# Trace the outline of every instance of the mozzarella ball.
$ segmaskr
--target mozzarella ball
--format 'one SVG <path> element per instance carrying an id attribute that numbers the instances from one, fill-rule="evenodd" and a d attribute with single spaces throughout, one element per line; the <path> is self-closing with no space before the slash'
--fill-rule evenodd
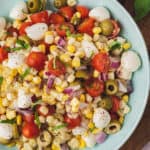
<path id="1" fill-rule="evenodd" d="M 93 121 L 96 127 L 99 128 L 103 129 L 104 128 L 110 123 L 111 118 L 109 113 L 107 113 L 109 112 L 102 108 L 97 108 L 94 113 L 93 117 Z"/>
<path id="2" fill-rule="evenodd" d="M 0 17 L 0 31 L 4 29 L 6 26 L 6 21 L 4 17 Z"/>
<path id="3" fill-rule="evenodd" d="M 141 62 L 139 57 L 137 53 L 133 51 L 126 51 L 128 52 L 124 52 L 121 58 L 121 66 L 126 69 L 126 70 L 130 72 L 134 72 L 141 66 Z"/>
<path id="4" fill-rule="evenodd" d="M 23 20 L 26 18 L 26 14 L 28 11 L 26 3 L 24 1 L 20 1 L 17 5 L 16 3 L 16 6 L 12 8 L 12 10 L 10 11 L 10 15 L 9 13 L 10 18 L 14 19 Z"/>
<path id="5" fill-rule="evenodd" d="M 110 14 L 108 10 L 109 9 L 107 9 L 104 7 L 96 7 L 92 9 L 89 13 L 89 15 L 90 17 L 95 19 L 96 20 L 100 22 L 106 19 L 110 19 Z"/>
<path id="6" fill-rule="evenodd" d="M 37 23 L 31 26 L 26 28 L 25 30 L 27 34 L 27 36 L 33 40 L 37 41 L 42 39 L 44 36 L 46 31 L 48 31 L 48 27 L 47 24 L 43 23 Z"/>

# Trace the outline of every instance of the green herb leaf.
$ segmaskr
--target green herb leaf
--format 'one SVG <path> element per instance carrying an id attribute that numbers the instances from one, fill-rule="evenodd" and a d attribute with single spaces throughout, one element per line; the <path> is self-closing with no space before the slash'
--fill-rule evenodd
<path id="1" fill-rule="evenodd" d="M 33 102 L 31 108 L 33 109 L 38 105 L 44 102 L 41 101 L 43 100 L 40 100 L 36 101 L 34 104 Z"/>
<path id="2" fill-rule="evenodd" d="M 23 79 L 29 74 L 31 69 L 29 68 L 27 68 L 23 74 L 21 76 L 22 80 Z"/>
<path id="3" fill-rule="evenodd" d="M 113 50 L 121 48 L 121 44 L 117 41 L 113 41 L 109 46 L 110 50 Z"/>
<path id="4" fill-rule="evenodd" d="M 1 85 L 3 81 L 3 77 L 1 75 L 0 77 L 0 85 Z"/>
<path id="5" fill-rule="evenodd" d="M 39 119 L 39 116 L 37 112 L 36 111 L 34 117 L 35 115 L 35 122 L 39 127 L 40 128 L 41 127 L 41 123 Z"/>
<path id="6" fill-rule="evenodd" d="M 15 119 L 10 120 L 8 119 L 6 120 L 1 120 L 0 123 L 4 123 L 13 124 L 16 122 Z"/>
<path id="7" fill-rule="evenodd" d="M 141 19 L 145 16 L 150 12 L 150 0 L 135 0 L 134 6 L 136 15 L 135 18 L 136 20 L 140 20 Z"/>
<path id="8" fill-rule="evenodd" d="M 57 126 L 56 126 L 51 130 L 56 130 L 66 127 L 68 125 L 65 123 L 62 124 Z"/>
<path id="9" fill-rule="evenodd" d="M 17 51 L 22 50 L 22 47 L 14 47 L 16 48 L 11 48 L 12 51 Z"/>

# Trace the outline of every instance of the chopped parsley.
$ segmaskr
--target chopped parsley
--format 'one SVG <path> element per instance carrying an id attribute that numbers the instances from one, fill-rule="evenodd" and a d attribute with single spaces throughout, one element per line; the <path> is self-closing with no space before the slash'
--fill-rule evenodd
<path id="1" fill-rule="evenodd" d="M 0 85 L 1 85 L 3 81 L 3 77 L 1 75 L 0 77 Z"/>
<path id="2" fill-rule="evenodd" d="M 38 126 L 40 129 L 41 125 L 41 121 L 40 123 L 38 112 L 37 114 L 36 110 L 34 115 L 35 117 L 35 122 Z"/>
<path id="3" fill-rule="evenodd" d="M 16 120 L 14 119 L 10 119 L 12 120 L 6 119 L 8 120 L 1 120 L 0 123 L 3 123 L 12 124 L 16 123 Z"/>
<path id="4" fill-rule="evenodd" d="M 109 46 L 110 50 L 113 50 L 121 48 L 121 44 L 117 41 L 113 41 Z"/>
<path id="5" fill-rule="evenodd" d="M 60 125 L 58 125 L 52 128 L 54 129 L 51 130 L 58 130 L 67 126 L 67 125 L 68 124 L 64 123 Z"/>
<path id="6" fill-rule="evenodd" d="M 22 75 L 20 75 L 21 79 L 23 79 L 29 74 L 31 69 L 29 68 L 28 67 Z"/>

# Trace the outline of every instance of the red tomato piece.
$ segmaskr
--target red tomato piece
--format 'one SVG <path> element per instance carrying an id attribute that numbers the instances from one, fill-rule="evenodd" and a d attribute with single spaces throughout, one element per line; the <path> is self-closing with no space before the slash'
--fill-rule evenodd
<path id="1" fill-rule="evenodd" d="M 118 114 L 114 112 L 110 112 L 111 120 L 118 120 L 119 118 Z"/>
<path id="2" fill-rule="evenodd" d="M 117 112 L 119 110 L 120 106 L 120 99 L 116 96 L 112 96 L 112 100 L 113 104 L 112 110 L 113 112 Z"/>
<path id="3" fill-rule="evenodd" d="M 77 8 L 75 9 L 79 12 L 80 12 L 82 18 L 84 19 L 88 17 L 89 13 L 89 9 L 88 8 L 84 6 L 79 5 L 75 7 Z"/>
<path id="4" fill-rule="evenodd" d="M 28 123 L 33 122 L 34 122 L 34 115 L 32 114 L 26 114 L 24 115 L 23 116 L 23 120 L 26 122 L 30 122 Z"/>
<path id="5" fill-rule="evenodd" d="M 55 24 L 61 24 L 65 22 L 65 21 L 64 17 L 56 13 L 52 13 L 50 16 L 50 23 Z"/>
<path id="6" fill-rule="evenodd" d="M 88 93 L 93 97 L 96 97 L 100 95 L 104 92 L 104 82 L 99 80 L 95 78 L 90 78 L 92 79 L 88 79 L 85 83 L 85 88 Z"/>
<path id="7" fill-rule="evenodd" d="M 35 138 L 39 136 L 40 131 L 38 127 L 34 122 L 30 122 L 29 124 L 29 122 L 25 122 L 24 127 L 23 125 L 22 132 L 23 136 L 25 136 L 27 138 Z"/>
<path id="8" fill-rule="evenodd" d="M 53 115 L 55 112 L 55 106 L 53 105 L 48 106 L 44 106 L 40 105 L 38 106 L 37 107 L 37 112 L 41 115 L 45 117 L 50 116 L 48 115 Z M 46 108 L 46 109 L 44 108 L 47 107 Z M 44 109 L 46 110 L 42 110 Z"/>
<path id="9" fill-rule="evenodd" d="M 114 29 L 112 35 L 107 38 L 111 39 L 114 38 L 119 34 L 120 30 L 120 28 L 117 22 L 118 21 L 112 20 L 111 19 L 112 25 L 113 23 Z"/>
<path id="10" fill-rule="evenodd" d="M 78 126 L 80 126 L 81 122 L 81 117 L 79 116 L 75 118 L 71 118 L 67 116 L 69 115 L 65 115 L 64 117 L 64 121 L 67 123 L 67 127 L 70 129 L 72 129 Z"/>
<path id="11" fill-rule="evenodd" d="M 0 63 L 1 63 L 6 59 L 8 58 L 8 53 L 4 48 L 0 47 Z"/>
<path id="12" fill-rule="evenodd" d="M 46 57 L 44 53 L 40 52 L 31 52 L 28 56 L 26 61 L 27 65 L 34 68 L 39 71 L 43 69 L 44 69 L 45 61 L 46 61 Z"/>
<path id="13" fill-rule="evenodd" d="M 99 53 L 95 55 L 92 60 L 92 65 L 94 68 L 95 69 L 99 71 L 100 72 L 107 73 L 110 67 L 110 61 L 109 57 L 107 53 Z"/>
<path id="14" fill-rule="evenodd" d="M 46 11 L 42 11 L 31 15 L 30 17 L 32 22 L 35 23 L 47 23 L 48 24 L 49 23 L 49 19 L 48 12 Z"/>
<path id="15" fill-rule="evenodd" d="M 72 17 L 74 13 L 74 9 L 72 7 L 66 6 L 64 7 L 63 7 L 59 10 L 60 14 L 66 18 L 67 20 L 71 20 Z"/>
<path id="16" fill-rule="evenodd" d="M 59 36 L 64 36 L 62 37 L 66 36 L 67 31 L 70 31 L 68 32 L 73 33 L 74 32 L 74 28 L 73 25 L 72 25 L 69 23 L 62 23 L 64 24 L 56 25 L 56 32 L 57 32 Z"/>
<path id="17" fill-rule="evenodd" d="M 19 34 L 22 35 L 26 34 L 25 29 L 33 24 L 32 22 L 26 22 L 22 23 L 22 24 L 19 30 Z"/>
<path id="18" fill-rule="evenodd" d="M 59 59 L 53 60 L 55 59 L 51 59 L 48 64 L 48 68 L 50 73 L 56 76 L 59 76 L 65 74 L 66 70 L 65 66 Z"/>
<path id="19" fill-rule="evenodd" d="M 14 27 L 10 27 L 10 29 L 9 27 L 7 31 L 9 36 L 12 36 L 17 37 L 19 35 L 19 31 L 15 28 Z"/>

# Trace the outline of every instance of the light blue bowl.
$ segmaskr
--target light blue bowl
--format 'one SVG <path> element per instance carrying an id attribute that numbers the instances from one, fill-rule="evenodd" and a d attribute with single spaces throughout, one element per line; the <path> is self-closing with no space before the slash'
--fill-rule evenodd
<path id="1" fill-rule="evenodd" d="M 130 40 L 132 44 L 132 49 L 138 52 L 141 57 L 142 61 L 142 68 L 135 73 L 133 79 L 134 91 L 130 98 L 130 100 L 131 112 L 126 116 L 124 125 L 123 126 L 122 130 L 118 133 L 114 135 L 108 137 L 108 138 L 104 143 L 93 148 L 91 149 L 94 150 L 116 150 L 120 148 L 127 140 L 131 135 L 137 126 L 143 114 L 147 101 L 149 90 L 150 77 L 149 66 L 150 66 L 149 61 L 147 50 L 142 36 L 137 26 L 126 10 L 115 0 L 79 0 L 80 4 L 82 4 L 87 6 L 91 8 L 98 6 L 104 6 L 108 8 L 111 12 L 114 18 L 118 20 L 121 23 L 123 31 L 122 30 L 122 35 Z M 0 0 L 1 3 L 0 16 L 8 16 L 8 14 L 9 10 L 20 0 Z M 0 146 L 0 150 L 15 150 L 15 148 L 7 148 L 3 146 Z"/>

